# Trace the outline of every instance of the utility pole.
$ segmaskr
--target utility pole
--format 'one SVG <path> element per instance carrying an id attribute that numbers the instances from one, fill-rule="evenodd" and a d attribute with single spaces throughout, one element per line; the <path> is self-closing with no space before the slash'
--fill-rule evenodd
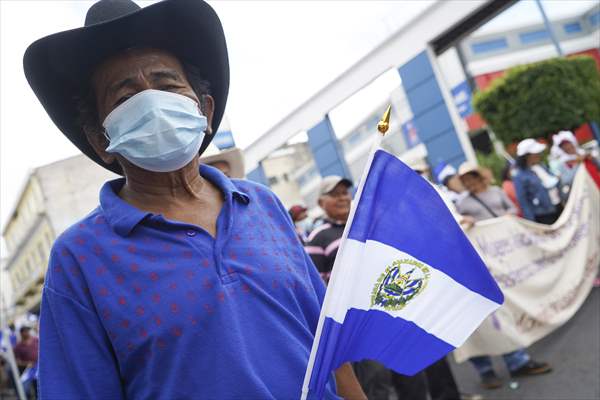
<path id="1" fill-rule="evenodd" d="M 535 0 L 545 25 L 546 29 L 555 48 L 559 57 L 562 57 L 564 54 L 561 49 L 560 44 L 557 38 L 550 22 L 548 19 L 542 4 L 540 0 Z"/>

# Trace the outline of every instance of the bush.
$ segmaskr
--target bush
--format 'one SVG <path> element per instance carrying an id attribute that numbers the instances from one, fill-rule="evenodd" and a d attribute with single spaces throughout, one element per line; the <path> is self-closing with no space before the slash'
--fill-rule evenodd
<path id="1" fill-rule="evenodd" d="M 506 143 L 517 141 L 531 137 L 546 137 L 560 130 L 572 130 L 587 122 L 600 120 L 600 76 L 593 58 L 585 55 L 569 58 L 556 58 L 537 63 L 514 67 L 506 72 L 504 76 L 497 79 L 486 90 L 476 93 L 473 100 L 474 108 L 486 121 L 499 139 Z"/>
<path id="2" fill-rule="evenodd" d="M 503 184 L 502 183 L 502 173 L 507 164 L 507 160 L 503 157 L 499 155 L 493 150 L 490 154 L 486 154 L 481 152 L 476 152 L 477 161 L 480 167 L 486 168 L 490 171 L 493 176 L 495 182 L 492 183 L 499 185 Z"/>

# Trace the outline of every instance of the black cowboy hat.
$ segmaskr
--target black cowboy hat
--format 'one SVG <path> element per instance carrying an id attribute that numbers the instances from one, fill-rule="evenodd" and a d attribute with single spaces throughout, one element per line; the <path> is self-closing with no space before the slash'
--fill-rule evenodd
<path id="1" fill-rule="evenodd" d="M 133 47 L 153 47 L 166 50 L 197 69 L 201 77 L 210 83 L 211 93 L 216 103 L 212 123 L 213 135 L 206 135 L 199 153 L 204 151 L 216 133 L 224 113 L 229 87 L 229 66 L 226 42 L 220 20 L 214 10 L 203 0 L 167 0 L 142 8 L 130 0 L 100 0 L 87 11 L 84 27 L 57 33 L 38 40 L 29 46 L 24 55 L 24 71 L 29 84 L 55 124 L 80 150 L 97 163 L 114 172 L 123 174 L 117 162 L 106 164 L 97 155 L 88 142 L 78 119 L 77 98 L 88 85 L 92 72 L 97 65 L 115 53 Z"/>

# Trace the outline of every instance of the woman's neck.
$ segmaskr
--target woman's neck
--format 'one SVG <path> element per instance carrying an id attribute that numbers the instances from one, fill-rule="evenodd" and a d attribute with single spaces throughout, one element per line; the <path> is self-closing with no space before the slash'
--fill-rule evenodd
<path id="1" fill-rule="evenodd" d="M 119 194 L 124 200 L 128 200 L 135 203 L 152 204 L 173 200 L 183 201 L 198 200 L 202 198 L 202 193 L 206 190 L 207 182 L 199 173 L 199 164 L 197 158 L 181 169 L 172 172 L 164 173 L 159 173 L 141 170 L 126 171 L 126 182 Z"/>

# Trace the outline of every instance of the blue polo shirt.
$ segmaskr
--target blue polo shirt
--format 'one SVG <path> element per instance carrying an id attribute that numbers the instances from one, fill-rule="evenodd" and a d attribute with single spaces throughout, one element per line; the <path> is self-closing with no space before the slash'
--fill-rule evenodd
<path id="1" fill-rule="evenodd" d="M 325 290 L 317 271 L 299 242 L 287 213 L 275 195 L 264 187 L 247 181 L 230 180 L 214 168 L 202 166 L 199 173 L 222 191 L 224 202 L 217 221 L 217 233 L 215 239 L 199 226 L 174 221 L 135 208 L 118 197 L 124 178 L 105 183 L 100 193 L 100 206 L 85 218 L 62 234 L 53 246 L 42 299 L 40 326 L 39 389 L 42 399 L 295 399 L 300 397 L 302 383 Z M 326 397 L 336 398 L 332 376 Z"/>

